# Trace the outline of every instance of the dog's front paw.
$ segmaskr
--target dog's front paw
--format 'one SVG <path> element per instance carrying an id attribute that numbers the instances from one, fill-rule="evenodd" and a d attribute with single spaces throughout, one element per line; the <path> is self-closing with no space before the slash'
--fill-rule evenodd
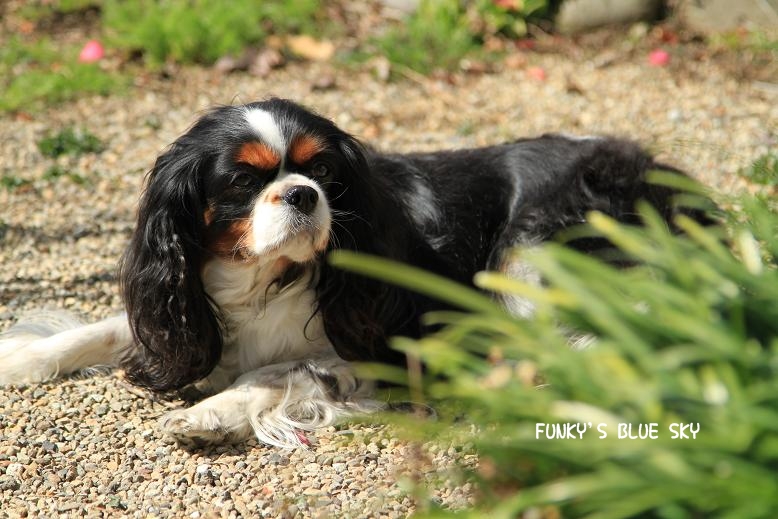
<path id="1" fill-rule="evenodd" d="M 186 446 L 200 447 L 212 444 L 222 443 L 229 435 L 229 431 L 223 424 L 216 412 L 210 409 L 196 410 L 196 406 L 192 408 L 172 411 L 164 415 L 159 422 L 159 426 L 163 433 L 173 437 L 179 443 Z"/>

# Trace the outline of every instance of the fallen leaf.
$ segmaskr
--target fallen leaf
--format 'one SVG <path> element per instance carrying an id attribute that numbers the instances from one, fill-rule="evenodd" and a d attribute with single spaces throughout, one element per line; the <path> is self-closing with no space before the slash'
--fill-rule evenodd
<path id="1" fill-rule="evenodd" d="M 488 72 L 489 68 L 485 61 L 478 60 L 462 59 L 460 62 L 460 69 L 465 72 L 475 74 L 482 74 Z"/>
<path id="2" fill-rule="evenodd" d="M 290 36 L 287 40 L 287 45 L 292 53 L 303 58 L 315 61 L 328 61 L 334 54 L 335 50 L 335 46 L 330 40 L 318 40 L 308 35 L 301 35 L 297 36 Z"/>
<path id="3" fill-rule="evenodd" d="M 267 77 L 273 69 L 281 67 L 285 62 L 283 55 L 278 50 L 271 48 L 266 48 L 256 54 L 248 69 L 250 74 L 260 77 Z"/>
<path id="4" fill-rule="evenodd" d="M 23 20 L 19 25 L 19 31 L 23 34 L 30 34 L 34 32 L 35 28 L 35 24 L 32 22 L 27 20 Z"/>
<path id="5" fill-rule="evenodd" d="M 245 70 L 249 63 L 238 57 L 227 55 L 228 56 L 223 56 L 216 61 L 213 66 L 216 71 L 223 74 L 229 73 L 238 70 Z"/>

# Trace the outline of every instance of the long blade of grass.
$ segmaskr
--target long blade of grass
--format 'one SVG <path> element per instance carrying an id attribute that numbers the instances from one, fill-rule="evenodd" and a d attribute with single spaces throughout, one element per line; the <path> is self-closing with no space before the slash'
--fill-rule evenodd
<path id="1" fill-rule="evenodd" d="M 486 295 L 473 289 L 461 285 L 449 279 L 417 268 L 384 258 L 342 250 L 330 253 L 328 260 L 333 266 L 391 283 L 440 300 L 448 302 L 467 310 L 495 315 L 504 315 L 505 313 L 501 306 Z"/>

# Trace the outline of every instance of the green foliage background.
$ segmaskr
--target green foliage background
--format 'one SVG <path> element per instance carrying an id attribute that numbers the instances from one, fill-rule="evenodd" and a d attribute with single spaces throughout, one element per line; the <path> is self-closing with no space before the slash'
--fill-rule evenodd
<path id="1" fill-rule="evenodd" d="M 421 0 L 417 10 L 401 23 L 389 29 L 372 40 L 373 45 L 394 64 L 406 67 L 420 73 L 427 74 L 436 70 L 455 70 L 459 68 L 461 60 L 467 57 L 484 57 L 481 47 L 486 39 L 497 37 L 517 38 L 525 36 L 527 31 L 527 20 L 548 16 L 556 3 L 549 0 L 514 1 L 512 5 L 503 5 L 492 0 L 475 0 L 464 2 L 457 0 Z"/>
<path id="2" fill-rule="evenodd" d="M 262 41 L 270 32 L 283 33 L 311 30 L 314 26 L 321 6 L 319 0 L 300 0 L 284 3 L 259 0 L 241 0 L 232 2 L 199 0 L 170 0 L 163 2 L 152 0 L 103 0 L 102 18 L 111 43 L 123 49 L 138 51 L 150 65 L 157 66 L 169 60 L 181 63 L 212 63 L 222 56 L 238 53 L 247 46 Z"/>
<path id="3" fill-rule="evenodd" d="M 16 110 L 22 108 L 31 110 L 42 107 L 44 103 L 56 103 L 66 101 L 83 94 L 107 94 L 113 92 L 120 92 L 128 83 L 122 75 L 109 73 L 92 64 L 77 63 L 76 57 L 78 53 L 78 49 L 58 49 L 48 38 L 29 43 L 17 37 L 12 37 L 0 49 L 0 112 Z"/>
<path id="4" fill-rule="evenodd" d="M 19 15 L 35 23 L 42 21 L 52 25 L 67 15 L 73 19 L 83 15 L 98 22 L 99 36 L 111 55 L 131 64 L 137 60 L 150 70 L 160 70 L 165 63 L 210 65 L 223 56 L 238 55 L 249 46 L 262 44 L 269 35 L 307 34 L 316 37 L 346 31 L 327 18 L 326 4 L 320 0 L 298 0 L 287 2 L 275 0 L 34 0 L 18 9 Z M 552 0 L 524 0 L 505 6 L 490 0 L 422 0 L 418 9 L 405 20 L 360 43 L 351 57 L 381 54 L 396 66 L 409 68 L 425 74 L 439 69 L 456 70 L 465 57 L 484 57 L 481 47 L 485 39 L 497 37 L 512 38 L 523 36 L 526 31 L 526 20 L 549 12 Z M 13 37 L 0 50 L 0 111 L 30 110 L 72 99 L 84 94 L 105 94 L 119 92 L 130 85 L 130 78 L 122 73 L 94 63 L 77 63 L 78 47 L 61 48 L 47 39 L 31 40 L 25 37 Z"/>

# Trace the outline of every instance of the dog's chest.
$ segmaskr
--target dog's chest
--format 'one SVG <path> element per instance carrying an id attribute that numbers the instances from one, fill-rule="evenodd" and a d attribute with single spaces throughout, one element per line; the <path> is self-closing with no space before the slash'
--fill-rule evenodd
<path id="1" fill-rule="evenodd" d="M 242 371 L 253 369 L 273 363 L 306 358 L 328 344 L 319 315 L 313 316 L 314 306 L 314 297 L 312 288 L 295 293 L 287 294 L 283 293 L 270 300 L 266 304 L 233 309 L 228 318 L 229 321 L 224 360 L 230 362 L 229 355 L 236 357 Z"/>
<path id="2" fill-rule="evenodd" d="M 309 279 L 301 279 L 280 290 L 276 285 L 268 285 L 251 278 L 244 273 L 238 276 L 232 271 L 228 279 L 223 272 L 219 283 L 211 283 L 209 294 L 219 307 L 223 322 L 223 351 L 220 366 L 225 369 L 239 373 L 276 363 L 306 358 L 331 346 L 324 332 L 320 314 L 314 315 L 315 305 L 315 292 L 309 283 Z"/>

